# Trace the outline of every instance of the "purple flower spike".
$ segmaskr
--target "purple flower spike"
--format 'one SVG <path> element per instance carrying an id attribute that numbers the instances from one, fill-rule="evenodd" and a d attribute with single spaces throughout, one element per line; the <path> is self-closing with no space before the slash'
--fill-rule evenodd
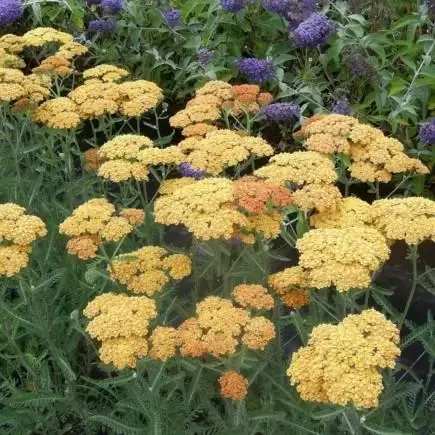
<path id="1" fill-rule="evenodd" d="M 331 112 L 343 115 L 348 115 L 348 116 L 352 114 L 352 110 L 349 102 L 347 98 L 344 97 L 337 100 L 336 101 L 333 106 Z"/>
<path id="2" fill-rule="evenodd" d="M 291 103 L 275 103 L 267 106 L 262 109 L 261 114 L 263 118 L 272 121 L 282 122 L 286 122 L 293 121 L 299 119 L 300 115 L 300 108 L 297 104 Z"/>
<path id="3" fill-rule="evenodd" d="M 253 2 L 255 0 L 221 0 L 220 2 L 221 8 L 227 12 L 234 13 L 236 13 L 244 9 L 248 4 Z"/>
<path id="4" fill-rule="evenodd" d="M 21 18 L 23 14 L 24 8 L 21 0 L 0 0 L 0 26 L 5 26 L 13 23 Z"/>
<path id="5" fill-rule="evenodd" d="M 374 68 L 364 56 L 359 53 L 353 53 L 348 56 L 346 61 L 346 65 L 350 72 L 357 78 L 361 79 L 365 79 L 369 78 L 374 75 Z"/>
<path id="6" fill-rule="evenodd" d="M 112 19 L 104 20 L 106 19 L 100 19 L 96 20 L 93 20 L 88 23 L 88 32 L 91 33 L 95 33 L 108 34 L 112 33 L 116 30 L 117 24 L 116 20 Z"/>
<path id="7" fill-rule="evenodd" d="M 190 163 L 184 162 L 179 165 L 179 170 L 180 174 L 184 177 L 190 177 L 198 180 L 199 179 L 203 178 L 205 172 L 199 169 L 194 169 L 196 168 L 192 167 Z"/>
<path id="8" fill-rule="evenodd" d="M 420 129 L 419 136 L 421 141 L 427 143 L 431 144 L 435 144 L 435 118 L 433 118 L 428 122 L 423 124 Z"/>
<path id="9" fill-rule="evenodd" d="M 102 0 L 102 3 L 101 3 L 104 13 L 109 14 L 115 14 L 121 11 L 123 7 L 123 5 L 122 0 Z"/>
<path id="10" fill-rule="evenodd" d="M 206 48 L 202 48 L 198 50 L 197 55 L 197 59 L 200 66 L 204 67 L 208 65 L 212 60 L 214 55 L 212 51 Z"/>
<path id="11" fill-rule="evenodd" d="M 271 60 L 251 58 L 241 58 L 236 63 L 236 68 L 250 80 L 255 83 L 262 83 L 270 79 L 275 76 L 275 68 Z"/>
<path id="12" fill-rule="evenodd" d="M 168 8 L 163 11 L 163 16 L 167 24 L 172 28 L 173 28 L 179 25 L 181 20 L 181 13 L 179 9 L 173 8 Z"/>
<path id="13" fill-rule="evenodd" d="M 307 19 L 298 25 L 294 31 L 295 41 L 296 46 L 303 48 L 314 48 L 326 43 L 331 33 L 331 25 L 326 16 L 314 13 Z"/>

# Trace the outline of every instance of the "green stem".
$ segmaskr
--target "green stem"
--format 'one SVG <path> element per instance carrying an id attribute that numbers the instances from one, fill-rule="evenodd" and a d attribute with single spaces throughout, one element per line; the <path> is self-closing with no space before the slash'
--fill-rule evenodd
<path id="1" fill-rule="evenodd" d="M 399 329 L 402 328 L 414 297 L 415 292 L 417 287 L 418 277 L 417 267 L 418 253 L 418 245 L 411 245 L 409 248 L 409 257 L 411 261 L 412 265 L 412 285 L 411 290 L 408 297 L 402 317 L 399 323 Z"/>

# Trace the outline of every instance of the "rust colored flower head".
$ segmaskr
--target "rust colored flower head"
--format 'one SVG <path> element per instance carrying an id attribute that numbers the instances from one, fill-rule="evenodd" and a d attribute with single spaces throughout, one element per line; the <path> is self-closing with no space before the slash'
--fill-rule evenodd
<path id="1" fill-rule="evenodd" d="M 242 400 L 247 396 L 248 390 L 248 380 L 234 370 L 229 370 L 231 371 L 224 372 L 220 377 L 218 381 L 220 385 L 220 393 L 223 398 L 229 399 L 234 401 L 238 401 Z"/>

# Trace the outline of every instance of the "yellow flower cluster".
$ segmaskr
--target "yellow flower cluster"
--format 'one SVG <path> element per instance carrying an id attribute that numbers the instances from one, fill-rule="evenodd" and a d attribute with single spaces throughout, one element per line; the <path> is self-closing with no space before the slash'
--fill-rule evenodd
<path id="1" fill-rule="evenodd" d="M 117 67 L 113 65 L 102 64 L 95 67 L 88 69 L 83 72 L 83 78 L 85 79 L 85 83 L 89 83 L 89 80 L 95 80 L 105 82 L 116 82 L 129 75 L 128 71 L 122 68 Z"/>
<path id="2" fill-rule="evenodd" d="M 272 309 L 274 306 L 274 301 L 272 297 L 268 292 L 266 288 L 261 285 L 253 284 L 242 284 L 235 287 L 232 292 L 234 299 L 238 304 L 244 308 L 255 309 L 259 310 L 263 309 L 268 310 Z"/>
<path id="3" fill-rule="evenodd" d="M 176 329 L 171 327 L 167 327 L 157 326 L 153 331 L 150 337 L 150 341 L 152 345 L 152 348 L 150 352 L 150 356 L 155 359 L 165 361 L 174 356 L 175 356 L 179 342 L 178 333 Z"/>
<path id="4" fill-rule="evenodd" d="M 367 227 L 350 227 L 339 229 L 319 229 L 311 230 L 298 240 L 296 246 L 300 254 L 299 265 L 306 274 L 310 287 L 320 289 L 333 285 L 340 291 L 345 291 L 354 288 L 366 288 L 371 282 L 371 273 L 378 269 L 384 261 L 388 259 L 390 250 L 383 235 L 373 228 Z"/>
<path id="5" fill-rule="evenodd" d="M 190 163 L 192 167 L 202 170 L 213 175 L 218 175 L 228 167 L 234 166 L 250 158 L 255 158 L 269 156 L 273 154 L 273 149 L 267 142 L 260 138 L 249 136 L 241 136 L 235 132 L 228 130 L 218 130 L 206 134 L 204 138 L 188 138 L 181 142 L 178 147 L 185 155 L 184 161 Z"/>
<path id="6" fill-rule="evenodd" d="M 284 185 L 289 184 L 298 188 L 293 194 L 294 203 L 300 208 L 305 211 L 316 209 L 320 211 L 336 207 L 342 197 L 340 192 L 337 187 L 332 184 L 338 179 L 333 163 L 329 157 L 316 151 L 300 151 L 292 153 L 282 153 L 272 157 L 267 165 L 255 171 L 254 175 L 267 180 L 273 183 Z"/>
<path id="7" fill-rule="evenodd" d="M 309 150 L 317 151 L 325 154 L 342 153 L 349 155 L 352 160 L 349 170 L 352 176 L 358 180 L 372 182 L 387 182 L 391 180 L 392 174 L 406 172 L 429 173 L 429 169 L 417 159 L 411 158 L 405 154 L 403 145 L 397 139 L 386 137 L 380 130 L 368 125 L 361 124 L 356 118 L 337 114 L 322 116 L 317 116 L 307 122 L 299 132 L 299 136 L 306 139 L 306 145 Z"/>
<path id="8" fill-rule="evenodd" d="M 123 284 L 132 292 L 136 294 L 145 294 L 148 296 L 152 296 L 163 288 L 171 280 L 179 280 L 191 274 L 191 261 L 189 257 L 181 254 L 169 254 L 164 248 L 153 246 L 147 246 L 136 251 L 121 255 L 115 258 L 111 263 L 109 269 L 112 280 L 117 280 Z"/>
<path id="9" fill-rule="evenodd" d="M 239 238 L 246 243 L 254 243 L 256 234 L 266 238 L 276 238 L 280 232 L 280 226 L 283 219 L 282 212 L 288 200 L 278 195 L 274 195 L 273 186 L 267 191 L 258 190 L 252 192 L 252 200 L 248 203 L 254 207 L 248 210 L 246 199 L 240 192 L 241 186 L 225 178 L 209 178 L 201 180 L 195 180 L 189 178 L 164 181 L 159 192 L 163 195 L 156 200 L 154 212 L 156 221 L 165 225 L 184 225 L 197 238 L 202 240 Z M 263 208 L 257 207 L 262 200 Z M 257 193 L 259 198 L 254 198 Z M 267 197 L 263 195 L 266 191 Z"/>
<path id="10" fill-rule="evenodd" d="M 233 200 L 233 188 L 231 180 L 223 178 L 210 178 L 190 183 L 160 197 L 155 202 L 155 221 L 165 225 L 183 225 L 198 238 L 204 240 L 225 238 L 223 239 L 231 239 L 237 227 L 242 227 L 247 224 L 247 218 L 234 207 Z"/>
<path id="11" fill-rule="evenodd" d="M 0 68 L 23 69 L 26 65 L 26 64 L 19 56 L 12 54 L 7 53 L 5 49 L 0 46 Z"/>
<path id="12" fill-rule="evenodd" d="M 342 228 L 362 226 L 366 225 L 371 226 L 373 219 L 373 214 L 371 205 L 364 201 L 356 197 L 348 197 L 342 199 L 335 208 L 329 209 L 313 214 L 310 219 L 311 225 L 316 228 Z"/>
<path id="13" fill-rule="evenodd" d="M 303 400 L 334 404 L 345 406 L 352 404 L 357 408 L 370 408 L 377 407 L 379 403 L 379 397 L 383 389 L 382 381 L 381 368 L 393 368 L 399 353 L 399 329 L 382 314 L 373 309 L 368 309 L 359 314 L 350 315 L 337 325 L 322 324 L 313 329 L 307 345 L 294 353 L 287 374 Z"/>
<path id="14" fill-rule="evenodd" d="M 254 350 L 263 350 L 268 343 L 274 338 L 276 334 L 274 324 L 263 316 L 256 316 L 252 317 L 246 309 L 235 307 L 230 300 L 214 296 L 209 296 L 196 305 L 196 317 L 187 320 L 178 327 L 178 336 L 181 356 L 199 357 L 206 354 L 210 354 L 216 357 L 234 354 L 241 343 Z"/>
<path id="15" fill-rule="evenodd" d="M 45 74 L 52 76 L 65 76 L 70 75 L 73 71 L 70 61 L 58 55 L 53 55 L 55 56 L 50 56 L 42 61 L 39 66 L 32 69 L 32 72 L 36 74 L 40 73 Z"/>
<path id="16" fill-rule="evenodd" d="M 0 68 L 0 101 L 9 102 L 24 100 L 28 101 L 30 103 L 37 103 L 41 101 L 49 95 L 50 91 L 49 87 L 51 83 L 45 76 L 35 75 L 37 74 L 26 75 L 17 69 L 7 68 Z"/>
<path id="17" fill-rule="evenodd" d="M 126 209 L 117 216 L 115 207 L 103 198 L 99 198 L 90 200 L 73 210 L 72 216 L 68 217 L 59 225 L 59 233 L 71 237 L 67 244 L 67 249 L 70 254 L 78 256 L 81 259 L 87 259 L 96 257 L 99 244 L 104 241 L 113 242 L 119 241 L 125 236 L 133 231 L 135 226 L 142 222 L 144 219 L 138 220 L 143 215 L 141 210 L 131 209 Z"/>
<path id="18" fill-rule="evenodd" d="M 218 380 L 220 387 L 220 393 L 223 398 L 229 399 L 234 401 L 238 401 L 242 400 L 247 396 L 248 388 L 248 380 L 234 370 L 230 370 L 225 372 L 220 376 Z"/>
<path id="19" fill-rule="evenodd" d="M 406 197 L 408 198 L 386 199 L 375 201 L 372 205 L 373 225 L 390 240 L 403 240 L 409 245 L 415 245 L 420 243 L 426 239 L 430 239 L 435 242 L 435 201 L 421 197 Z"/>
<path id="20" fill-rule="evenodd" d="M 132 178 L 138 180 L 148 180 L 149 172 L 148 165 L 179 164 L 183 161 L 183 156 L 176 146 L 172 146 L 162 149 L 154 147 L 154 143 L 148 138 L 144 136 L 129 134 L 118 136 L 104 144 L 98 151 L 98 156 L 101 163 L 98 169 L 98 175 L 116 182 L 121 182 Z"/>
<path id="21" fill-rule="evenodd" d="M 48 127 L 60 129 L 61 128 L 71 129 L 77 127 L 81 120 L 76 107 L 75 103 L 68 98 L 64 97 L 60 97 L 46 101 L 33 110 L 32 115 L 33 121 L 40 122 Z"/>
<path id="22" fill-rule="evenodd" d="M 308 304 L 309 302 L 309 295 L 308 291 L 309 285 L 307 275 L 300 266 L 296 266 L 294 267 L 286 268 L 284 270 L 269 276 L 268 281 L 269 286 L 279 295 L 284 304 L 291 308 L 298 309 Z"/>
<path id="23" fill-rule="evenodd" d="M 258 111 L 273 100 L 273 96 L 266 92 L 261 92 L 257 85 L 240 85 L 234 86 L 222 81 L 210 81 L 197 91 L 195 97 L 187 103 L 186 108 L 180 111 L 169 119 L 171 126 L 177 128 L 183 128 L 182 134 L 186 137 L 199 137 L 217 129 L 215 125 L 216 121 L 222 119 L 223 111 L 227 111 L 236 116 L 246 113 L 253 113 Z"/>
<path id="24" fill-rule="evenodd" d="M 31 245 L 37 238 L 45 236 L 47 232 L 44 222 L 38 217 L 26 214 L 25 208 L 13 203 L 0 204 L 0 276 L 13 276 L 28 264 L 29 256 L 31 249 Z"/>
<path id="25" fill-rule="evenodd" d="M 92 319 L 87 326 L 87 331 L 91 337 L 101 341 L 100 358 L 105 364 L 112 364 L 119 369 L 136 366 L 136 359 L 147 355 L 148 349 L 147 337 L 149 326 L 149 321 L 155 318 L 157 314 L 155 301 L 144 296 L 138 297 L 131 297 L 120 294 L 107 293 L 97 297 L 89 303 L 83 312 L 87 318 Z"/>

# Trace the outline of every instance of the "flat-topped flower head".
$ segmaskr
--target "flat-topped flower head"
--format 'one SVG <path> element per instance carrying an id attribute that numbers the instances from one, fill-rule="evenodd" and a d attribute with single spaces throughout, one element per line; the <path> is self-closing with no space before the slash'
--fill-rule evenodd
<path id="1" fill-rule="evenodd" d="M 354 288 L 365 288 L 371 283 L 371 274 L 379 268 L 389 257 L 390 250 L 383 235 L 374 228 L 360 226 L 336 229 L 316 229 L 305 233 L 303 237 L 297 241 L 296 246 L 300 254 L 299 265 L 307 275 L 309 286 L 318 289 L 325 288 L 333 285 L 340 291 L 345 291 Z"/>
<path id="2" fill-rule="evenodd" d="M 81 121 L 77 106 L 72 100 L 66 97 L 60 97 L 46 101 L 39 106 L 32 112 L 32 119 L 36 122 L 40 122 L 48 127 L 58 129 L 71 129 L 77 127 Z"/>
<path id="3" fill-rule="evenodd" d="M 299 151 L 292 153 L 282 153 L 272 157 L 268 164 L 257 170 L 254 173 L 257 177 L 264 178 L 271 182 L 282 185 L 290 183 L 300 186 L 307 184 L 330 184 L 335 182 L 337 178 L 333 163 L 329 157 L 317 152 L 311 151 Z"/>
<path id="4" fill-rule="evenodd" d="M 127 216 L 117 215 L 115 207 L 103 198 L 99 198 L 90 200 L 84 204 L 73 210 L 72 215 L 64 220 L 59 227 L 59 233 L 71 237 L 67 245 L 67 249 L 70 254 L 78 256 L 81 260 L 95 257 L 100 243 L 109 242 L 118 242 L 134 230 L 134 226 L 139 225 L 143 221 L 133 221 Z"/>
<path id="5" fill-rule="evenodd" d="M 25 208 L 13 203 L 0 204 L 0 276 L 13 276 L 28 264 L 31 245 L 35 240 L 46 235 L 47 231 L 45 224 L 39 217 L 27 214 Z"/>
<path id="6" fill-rule="evenodd" d="M 129 75 L 128 71 L 122 68 L 112 65 L 106 64 L 101 64 L 95 67 L 87 69 L 83 72 L 83 77 L 85 80 L 92 79 L 97 79 L 103 82 L 116 82 Z"/>
<path id="7" fill-rule="evenodd" d="M 179 280 L 191 274 L 191 261 L 189 257 L 181 254 L 171 254 L 163 248 L 152 246 L 148 246 L 135 251 L 120 255 L 113 260 L 108 268 L 110 275 L 113 280 L 117 280 L 123 284 L 132 292 L 136 294 L 144 294 L 152 296 L 159 291 L 172 280 Z"/>
<path id="8" fill-rule="evenodd" d="M 373 203 L 371 208 L 374 221 L 373 224 L 378 230 L 384 234 L 387 239 L 394 241 L 399 240 L 403 240 L 409 245 L 417 245 L 426 239 L 430 239 L 435 242 L 435 201 L 421 197 L 409 197 L 405 198 L 399 198 L 378 200 Z"/>
<path id="9" fill-rule="evenodd" d="M 323 212 L 327 210 L 332 210 L 336 209 L 342 200 L 342 196 L 338 188 L 331 184 L 309 184 L 293 192 L 293 199 L 295 204 L 302 210 L 307 212 L 311 210 L 316 210 L 320 212 Z"/>
<path id="10" fill-rule="evenodd" d="M 241 306 L 245 308 L 260 310 L 262 309 L 269 310 L 274 307 L 274 301 L 272 297 L 268 292 L 266 288 L 261 285 L 255 284 L 242 284 L 235 287 L 234 288 L 232 293 L 235 301 Z"/>
<path id="11" fill-rule="evenodd" d="M 346 406 L 352 404 L 359 409 L 373 408 L 379 406 L 379 397 L 383 389 L 381 369 L 386 368 L 393 368 L 400 353 L 399 344 L 399 330 L 393 323 L 387 320 L 383 314 L 373 309 L 368 309 L 359 314 L 350 315 L 337 325 L 323 324 L 313 328 L 306 346 L 294 353 L 287 374 L 303 400 Z"/>
<path id="12" fill-rule="evenodd" d="M 175 356 L 178 344 L 179 339 L 178 338 L 177 329 L 170 327 L 157 326 L 153 331 L 150 337 L 151 348 L 150 355 L 152 358 L 160 360 L 165 361 L 174 356 Z"/>

